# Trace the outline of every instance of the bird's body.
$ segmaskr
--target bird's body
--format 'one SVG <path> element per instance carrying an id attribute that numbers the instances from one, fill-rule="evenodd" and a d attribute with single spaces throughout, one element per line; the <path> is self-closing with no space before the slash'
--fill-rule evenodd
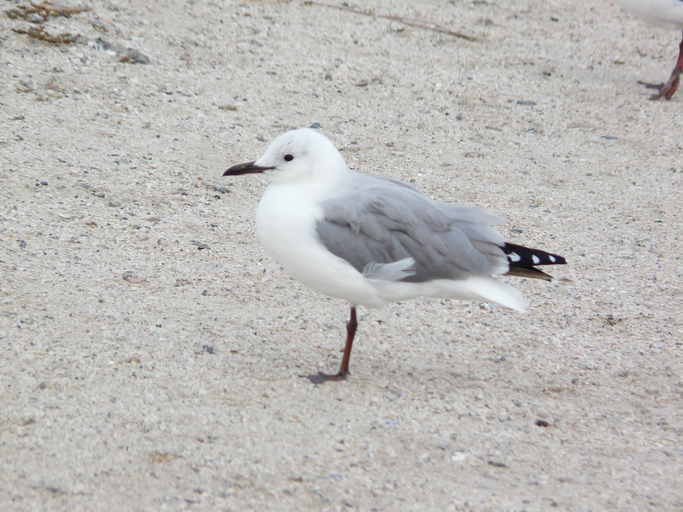
<path id="1" fill-rule="evenodd" d="M 683 0 L 619 0 L 619 3 L 626 9 L 631 12 L 652 23 L 675 28 L 683 30 Z"/>
<path id="2" fill-rule="evenodd" d="M 654 24 L 671 27 L 683 31 L 683 0 L 619 0 L 620 4 L 629 11 Z M 667 82 L 660 84 L 644 84 L 650 88 L 658 89 L 658 93 L 650 97 L 652 99 L 665 99 L 670 100 L 677 90 L 680 82 L 680 77 L 683 72 L 683 37 L 679 45 L 679 54 L 676 64 L 673 69 Z"/>
<path id="3" fill-rule="evenodd" d="M 361 174 L 342 167 L 329 183 L 270 184 L 257 207 L 256 222 L 257 237 L 271 257 L 283 265 L 288 273 L 311 288 L 327 295 L 348 300 L 351 304 L 369 307 L 380 307 L 392 302 L 423 296 L 448 297 L 495 302 L 520 311 L 526 308 L 525 300 L 515 289 L 490 277 L 508 272 L 509 264 L 503 251 L 497 248 L 493 257 L 488 257 L 472 248 L 473 254 L 467 254 L 461 246 L 461 258 L 471 260 L 461 262 L 465 269 L 478 265 L 482 270 L 476 274 L 455 267 L 448 268 L 447 236 L 456 233 L 462 238 L 466 238 L 458 226 L 458 219 L 441 212 L 433 201 L 404 185 Z M 398 275 L 403 279 L 382 278 L 380 267 L 405 261 L 405 267 L 415 267 L 415 258 L 422 259 L 417 251 L 409 252 L 405 242 L 373 252 L 368 243 L 382 244 L 382 237 L 401 236 L 401 231 L 382 233 L 383 226 L 375 226 L 375 233 L 365 234 L 362 218 L 363 205 L 358 202 L 366 191 L 357 189 L 364 186 L 372 189 L 373 184 L 385 193 L 399 191 L 421 204 L 424 209 L 432 208 L 443 216 L 442 233 L 424 232 L 424 236 L 435 238 L 443 243 L 444 255 L 434 254 L 431 260 L 440 259 L 445 269 L 440 273 L 434 268 L 425 270 L 423 279 L 413 280 L 416 268 Z M 354 206 L 343 221 L 330 217 L 340 212 L 324 208 L 325 204 L 342 206 L 346 204 Z M 488 217 L 478 208 L 463 208 L 462 218 L 467 213 Z M 481 225 L 480 230 L 489 233 L 488 228 Z M 496 242 L 500 235 L 491 231 Z M 322 234 L 331 229 L 339 233 Z M 420 246 L 427 252 L 430 247 Z"/>
<path id="4" fill-rule="evenodd" d="M 273 177 L 257 208 L 256 221 L 257 236 L 267 252 L 295 278 L 311 288 L 329 296 L 345 299 L 351 304 L 351 319 L 348 325 L 346 353 L 338 376 L 346 376 L 356 323 L 355 306 L 379 307 L 391 302 L 425 296 L 490 301 L 521 312 L 527 308 L 521 292 L 494 277 L 507 274 L 550 279 L 548 275 L 536 269 L 534 265 L 566 263 L 561 256 L 506 243 L 490 226 L 501 223 L 501 219 L 476 207 L 457 206 L 432 200 L 409 185 L 394 180 L 366 175 L 350 170 L 341 155 L 327 138 L 314 129 L 300 129 L 285 133 L 273 141 L 260 160 L 231 167 L 224 175 L 234 175 L 272 171 Z"/>

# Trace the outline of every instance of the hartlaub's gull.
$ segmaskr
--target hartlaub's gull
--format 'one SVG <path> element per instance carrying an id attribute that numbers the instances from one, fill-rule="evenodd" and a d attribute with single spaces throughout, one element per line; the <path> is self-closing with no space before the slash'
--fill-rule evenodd
<path id="1" fill-rule="evenodd" d="M 268 253 L 294 277 L 311 288 L 327 295 L 347 300 L 351 306 L 344 353 L 339 372 L 334 375 L 321 375 L 326 379 L 343 379 L 348 375 L 351 350 L 357 326 L 356 306 L 379 307 L 391 302 L 424 296 L 489 301 L 520 311 L 526 310 L 526 302 L 519 291 L 493 276 L 509 275 L 551 280 L 550 276 L 535 266 L 566 263 L 565 259 L 558 255 L 505 242 L 501 235 L 489 226 L 502 223 L 502 219 L 477 207 L 459 206 L 430 199 L 409 185 L 393 179 L 371 176 L 351 170 L 330 140 L 315 129 L 304 128 L 287 132 L 276 138 L 258 160 L 229 167 L 224 177 L 267 172 L 273 177 L 259 204 L 256 214 L 256 234 Z"/>

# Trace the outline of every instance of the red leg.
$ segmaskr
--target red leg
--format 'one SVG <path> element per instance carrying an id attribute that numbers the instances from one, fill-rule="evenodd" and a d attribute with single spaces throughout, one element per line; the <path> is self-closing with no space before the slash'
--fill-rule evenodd
<path id="1" fill-rule="evenodd" d="M 352 305 L 350 312 L 350 317 L 347 323 L 347 334 L 343 357 L 338 374 L 325 374 L 321 372 L 316 377 L 309 377 L 310 380 L 317 384 L 332 380 L 335 381 L 345 380 L 348 375 L 350 374 L 349 369 L 350 358 L 354 339 L 358 324 L 356 312 L 356 308 Z"/>
<path id="2" fill-rule="evenodd" d="M 652 95 L 651 99 L 655 100 L 663 97 L 667 100 L 671 99 L 677 90 L 680 82 L 680 77 L 683 72 L 683 40 L 682 38 L 679 48 L 679 54 L 677 62 L 668 81 L 662 85 L 657 95 Z"/>
<path id="3" fill-rule="evenodd" d="M 356 308 L 352 306 L 350 312 L 350 318 L 347 324 L 347 337 L 340 369 L 337 375 L 341 378 L 345 378 L 349 373 L 349 366 L 351 351 L 357 327 L 358 326 L 356 314 Z"/>

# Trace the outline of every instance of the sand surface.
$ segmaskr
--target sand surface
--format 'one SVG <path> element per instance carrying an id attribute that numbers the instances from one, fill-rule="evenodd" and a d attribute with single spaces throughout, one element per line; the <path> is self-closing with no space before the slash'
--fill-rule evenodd
<path id="1" fill-rule="evenodd" d="M 375 1 L 375 14 L 434 23 L 477 39 L 472 40 L 350 10 L 370 6 L 355 1 L 340 10 L 305 1 L 173 1 L 107 0 L 71 17 L 12 19 L 3 12 L 26 3 L 1 2 L 0 30 L 0 510 L 387 511 L 683 511 L 682 257 L 681 225 L 683 90 L 671 102 L 652 102 L 638 80 L 660 82 L 669 76 L 681 34 L 634 20 L 608 1 Z M 509 219 L 502 230 L 509 240 L 564 254 L 571 264 L 553 270 L 555 282 L 514 281 L 532 303 L 529 313 L 519 314 L 485 304 L 426 299 L 362 312 L 349 381 L 314 386 L 306 376 L 338 368 L 348 305 L 305 289 L 265 256 L 254 237 L 254 210 L 267 181 L 257 176 L 222 178 L 226 166 L 257 158 L 271 139 L 287 129 L 319 122 L 353 168 L 406 180 L 438 199 L 484 207 Z M 58 45 L 13 31 L 41 27 L 50 35 L 77 34 L 75 43 Z"/>

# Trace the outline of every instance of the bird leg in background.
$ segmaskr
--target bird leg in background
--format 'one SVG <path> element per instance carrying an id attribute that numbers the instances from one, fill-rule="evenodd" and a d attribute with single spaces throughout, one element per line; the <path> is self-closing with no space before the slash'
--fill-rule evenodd
<path id="1" fill-rule="evenodd" d="M 663 98 L 670 100 L 678 89 L 681 74 L 683 73 L 683 40 L 682 38 L 679 48 L 679 54 L 678 59 L 669 79 L 666 83 L 661 85 L 645 84 L 647 88 L 655 88 L 659 89 L 659 92 L 651 97 L 652 100 L 657 100 Z"/>
<path id="2" fill-rule="evenodd" d="M 670 100 L 678 88 L 681 73 L 683 72 L 683 37 L 679 46 L 679 54 L 677 62 L 667 83 L 663 85 L 659 93 L 656 97 L 658 98 L 663 96 L 665 99 Z"/>

